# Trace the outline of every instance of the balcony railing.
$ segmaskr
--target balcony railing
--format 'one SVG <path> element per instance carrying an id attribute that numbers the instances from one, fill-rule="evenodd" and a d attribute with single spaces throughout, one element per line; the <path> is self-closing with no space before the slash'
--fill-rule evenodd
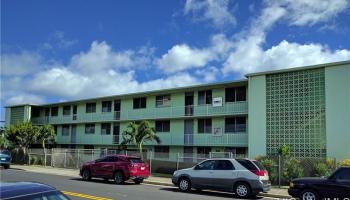
<path id="1" fill-rule="evenodd" d="M 82 133 L 84 134 L 77 134 L 76 137 L 72 138 L 71 137 L 70 135 L 66 136 L 63 136 L 60 134 L 57 135 L 57 143 L 60 144 L 115 144 L 113 138 L 114 140 L 114 135 L 110 135 L 92 134 L 86 134 Z"/>
<path id="2" fill-rule="evenodd" d="M 89 113 L 79 114 L 72 116 L 71 115 L 65 116 L 52 116 L 46 117 L 32 118 L 32 122 L 36 124 L 44 124 L 48 123 L 52 124 L 56 124 L 90 122 L 101 122 L 105 121 L 126 120 L 135 120 L 152 119 L 171 118 L 190 117 L 188 116 L 200 117 L 211 116 L 226 115 L 243 114 L 247 114 L 248 110 L 248 102 L 233 102 L 231 103 L 226 103 L 222 106 L 214 107 L 210 104 L 206 105 L 182 106 L 176 107 L 166 107 L 139 109 L 120 111 L 113 112 L 93 113 Z"/>

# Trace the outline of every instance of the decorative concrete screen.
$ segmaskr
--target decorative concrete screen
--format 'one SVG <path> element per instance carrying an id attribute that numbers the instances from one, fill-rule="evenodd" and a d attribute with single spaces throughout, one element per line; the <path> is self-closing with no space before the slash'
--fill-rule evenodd
<path id="1" fill-rule="evenodd" d="M 267 125 L 266 142 L 267 154 L 271 155 L 275 155 L 282 144 L 286 144 L 290 146 L 290 153 L 296 157 L 326 157 L 326 140 L 325 117 L 325 77 L 324 68 L 315 69 L 266 75 L 266 121 Z"/>

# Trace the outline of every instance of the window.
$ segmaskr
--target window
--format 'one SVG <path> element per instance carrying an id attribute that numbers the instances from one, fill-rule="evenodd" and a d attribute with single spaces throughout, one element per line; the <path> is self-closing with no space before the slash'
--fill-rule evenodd
<path id="1" fill-rule="evenodd" d="M 201 163 L 196 166 L 196 170 L 213 170 L 215 165 L 215 160 L 207 160 L 209 161 L 205 161 Z"/>
<path id="2" fill-rule="evenodd" d="M 246 101 L 246 87 L 238 87 L 240 88 L 236 88 L 236 101 Z"/>
<path id="3" fill-rule="evenodd" d="M 139 98 L 134 98 L 133 101 L 133 108 L 135 109 L 146 108 L 146 97 L 141 97 Z"/>
<path id="4" fill-rule="evenodd" d="M 217 160 L 215 161 L 215 165 L 214 169 L 217 170 L 234 170 L 234 167 L 231 161 L 225 160 Z"/>
<path id="5" fill-rule="evenodd" d="M 155 157 L 160 158 L 169 158 L 169 146 L 154 146 Z"/>
<path id="6" fill-rule="evenodd" d="M 40 117 L 40 109 L 36 107 L 33 107 L 32 112 L 32 117 Z"/>
<path id="7" fill-rule="evenodd" d="M 84 145 L 84 149 L 94 149 L 94 146 L 92 145 Z"/>
<path id="8" fill-rule="evenodd" d="M 69 135 L 70 127 L 69 125 L 62 125 L 62 136 L 68 136 Z"/>
<path id="9" fill-rule="evenodd" d="M 210 119 L 198 119 L 198 133 L 211 133 L 212 131 L 212 120 Z"/>
<path id="10" fill-rule="evenodd" d="M 246 87 L 242 86 L 244 87 L 238 87 L 226 88 L 225 91 L 225 101 L 228 102 L 245 101 L 246 101 Z"/>
<path id="11" fill-rule="evenodd" d="M 211 151 L 211 147 L 197 147 L 197 154 L 202 155 L 200 156 L 208 155 Z"/>
<path id="12" fill-rule="evenodd" d="M 102 123 L 101 126 L 101 134 L 104 135 L 110 135 L 111 131 L 111 124 L 109 123 Z"/>
<path id="13" fill-rule="evenodd" d="M 247 169 L 250 170 L 259 170 L 251 161 L 244 159 L 236 159 L 237 163 L 238 162 Z"/>
<path id="14" fill-rule="evenodd" d="M 58 116 L 58 107 L 52 107 L 51 110 L 51 116 Z"/>
<path id="15" fill-rule="evenodd" d="M 345 180 L 350 181 L 350 168 L 340 168 L 333 176 L 332 174 L 332 178 L 334 177 L 336 179 L 341 180 Z"/>
<path id="16" fill-rule="evenodd" d="M 225 132 L 228 133 L 241 132 L 245 132 L 246 130 L 246 117 L 228 117 L 230 118 L 225 118 Z"/>
<path id="17" fill-rule="evenodd" d="M 171 96 L 169 95 L 164 95 L 162 96 L 156 96 L 156 107 L 164 107 L 171 106 Z"/>
<path id="18" fill-rule="evenodd" d="M 212 104 L 212 91 L 210 90 L 206 90 L 204 91 L 199 91 L 198 94 L 198 105 Z"/>
<path id="19" fill-rule="evenodd" d="M 86 113 L 95 113 L 96 111 L 96 103 L 86 103 Z"/>
<path id="20" fill-rule="evenodd" d="M 63 115 L 70 115 L 71 111 L 71 106 L 64 106 L 63 109 Z"/>
<path id="21" fill-rule="evenodd" d="M 85 134 L 94 134 L 95 132 L 95 124 L 85 124 Z"/>
<path id="22" fill-rule="evenodd" d="M 170 132 L 170 121 L 168 120 L 164 121 L 157 121 L 155 122 L 156 126 L 156 132 Z"/>
<path id="23" fill-rule="evenodd" d="M 102 112 L 111 112 L 112 108 L 112 102 L 110 101 L 103 101 L 102 104 Z"/>

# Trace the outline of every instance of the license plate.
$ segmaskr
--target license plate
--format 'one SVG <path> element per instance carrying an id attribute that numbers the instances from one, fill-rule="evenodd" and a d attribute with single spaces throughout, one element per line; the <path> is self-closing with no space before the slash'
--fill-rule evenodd
<path id="1" fill-rule="evenodd" d="M 1 158 L 2 161 L 5 161 L 7 159 L 5 158 Z"/>
<path id="2" fill-rule="evenodd" d="M 144 170 L 145 168 L 146 167 L 141 167 L 141 170 Z"/>

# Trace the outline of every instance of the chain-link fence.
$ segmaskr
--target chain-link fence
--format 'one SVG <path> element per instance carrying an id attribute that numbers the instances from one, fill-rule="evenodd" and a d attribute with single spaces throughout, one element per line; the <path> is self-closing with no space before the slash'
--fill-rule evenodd
<path id="1" fill-rule="evenodd" d="M 313 177 L 327 176 L 337 168 L 337 161 L 333 158 L 297 158 L 286 156 L 282 157 L 277 155 L 275 156 L 268 156 L 255 158 L 265 167 L 269 174 L 270 180 L 274 185 L 287 185 L 294 178 L 306 176 Z M 29 154 L 28 164 L 33 165 L 39 165 L 50 166 L 60 168 L 64 168 L 79 169 L 82 164 L 87 161 L 92 161 L 105 156 L 118 154 L 141 157 L 138 150 L 121 150 L 99 149 L 49 149 L 45 152 L 41 149 L 30 149 Z M 166 152 L 160 152 L 144 151 L 142 157 L 150 165 L 151 173 L 172 174 L 175 170 L 192 167 L 199 162 L 209 158 L 242 158 L 247 156 L 245 155 L 239 155 L 228 152 L 210 152 L 206 154 L 184 153 Z"/>

